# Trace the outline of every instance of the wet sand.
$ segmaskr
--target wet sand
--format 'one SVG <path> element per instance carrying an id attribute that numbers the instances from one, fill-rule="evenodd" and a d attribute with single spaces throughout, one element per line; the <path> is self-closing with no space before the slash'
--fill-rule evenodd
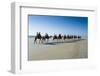
<path id="1" fill-rule="evenodd" d="M 87 40 L 86 39 L 78 40 L 66 40 L 65 42 L 61 42 L 63 41 L 56 43 L 58 42 L 52 42 L 41 44 L 34 44 L 34 37 L 30 37 L 32 38 L 29 38 L 29 42 L 28 55 L 28 59 L 29 61 L 34 60 L 47 60 L 62 59 L 72 59 L 87 58 L 88 56 L 88 46 L 87 48 L 88 44 L 87 46 Z"/>

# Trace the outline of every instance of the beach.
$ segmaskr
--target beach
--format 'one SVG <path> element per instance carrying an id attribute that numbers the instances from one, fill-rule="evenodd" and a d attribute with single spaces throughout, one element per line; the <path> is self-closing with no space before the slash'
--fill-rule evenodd
<path id="1" fill-rule="evenodd" d="M 75 40 L 67 40 L 64 42 L 59 42 L 57 43 L 56 41 L 54 42 L 53 43 L 51 39 L 51 43 L 49 40 L 50 43 L 46 43 L 42 44 L 41 42 L 41 44 L 37 43 L 38 44 L 35 43 L 34 45 L 34 37 L 29 37 L 28 40 L 28 59 L 29 61 L 36 60 L 48 60 L 63 59 L 77 59 L 84 58 L 88 58 L 88 43 L 87 39 Z"/>

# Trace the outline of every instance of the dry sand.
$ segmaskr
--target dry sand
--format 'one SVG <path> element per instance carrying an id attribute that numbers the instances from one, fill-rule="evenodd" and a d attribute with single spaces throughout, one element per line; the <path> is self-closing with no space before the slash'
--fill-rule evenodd
<path id="1" fill-rule="evenodd" d="M 29 42 L 28 55 L 28 60 L 50 60 L 54 59 L 52 60 L 57 59 L 74 59 L 83 58 L 87 58 L 88 56 L 88 46 L 87 48 L 88 44 L 87 46 L 87 40 L 86 39 L 84 40 L 80 40 L 74 41 L 70 40 L 69 42 L 69 40 L 63 43 L 57 43 L 53 45 L 51 44 L 46 44 L 48 45 L 44 44 L 34 44 L 34 38 L 29 38 Z"/>

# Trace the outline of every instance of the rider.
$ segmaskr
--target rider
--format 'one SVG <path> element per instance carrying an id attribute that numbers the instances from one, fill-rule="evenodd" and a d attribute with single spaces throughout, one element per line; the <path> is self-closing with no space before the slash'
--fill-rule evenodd
<path id="1" fill-rule="evenodd" d="M 45 36 L 48 37 L 48 34 L 46 32 Z"/>
<path id="2" fill-rule="evenodd" d="M 38 36 L 41 37 L 41 33 L 39 31 Z"/>

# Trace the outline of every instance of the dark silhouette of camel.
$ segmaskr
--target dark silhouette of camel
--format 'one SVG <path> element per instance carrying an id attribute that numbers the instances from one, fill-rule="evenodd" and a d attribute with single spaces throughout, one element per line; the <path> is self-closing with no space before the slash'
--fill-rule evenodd
<path id="1" fill-rule="evenodd" d="M 67 38 L 68 40 L 71 39 L 76 40 L 80 40 L 82 37 L 78 35 L 63 35 L 59 34 L 58 37 L 55 33 L 54 36 L 50 36 L 46 33 L 43 37 L 40 32 L 37 32 L 36 37 L 35 35 L 34 43 L 37 43 L 37 40 L 39 40 L 39 43 L 48 43 L 50 38 L 53 38 L 53 41 L 56 40 L 56 42 L 60 41 L 64 42 Z"/>
<path id="2" fill-rule="evenodd" d="M 46 32 L 45 36 L 42 36 L 40 32 L 38 34 L 38 31 L 35 37 L 34 42 L 34 43 L 38 43 L 37 42 L 38 39 L 40 44 L 41 43 L 48 42 L 49 40 L 52 36 L 49 36 Z"/>

